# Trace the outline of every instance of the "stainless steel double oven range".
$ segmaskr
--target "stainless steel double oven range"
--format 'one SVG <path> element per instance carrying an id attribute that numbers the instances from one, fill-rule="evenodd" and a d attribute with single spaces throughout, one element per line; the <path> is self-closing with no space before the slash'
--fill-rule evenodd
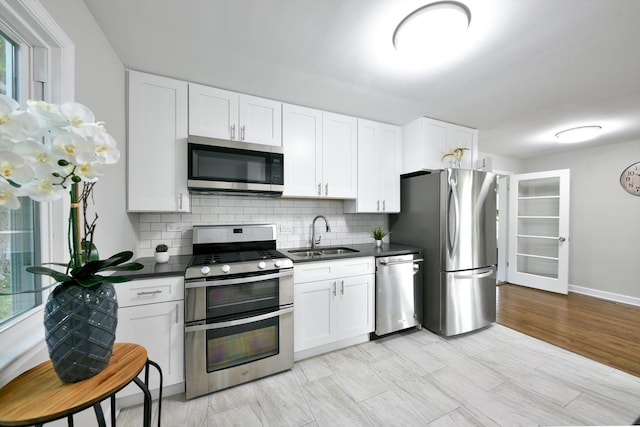
<path id="1" fill-rule="evenodd" d="M 293 262 L 276 250 L 276 226 L 268 225 L 213 226 L 195 226 L 193 230 L 193 256 L 185 272 L 185 349 L 186 399 L 191 398 L 292 368 L 293 364 Z"/>

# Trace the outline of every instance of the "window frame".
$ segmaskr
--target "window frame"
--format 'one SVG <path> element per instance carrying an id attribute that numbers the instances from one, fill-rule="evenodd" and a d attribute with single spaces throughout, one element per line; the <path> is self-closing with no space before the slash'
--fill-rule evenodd
<path id="1" fill-rule="evenodd" d="M 73 101 L 75 78 L 74 46 L 71 40 L 37 0 L 14 0 L 10 2 L 0 2 L 0 30 L 20 46 L 20 52 L 17 59 L 20 69 L 29 71 L 29 78 L 19 79 L 18 91 L 21 108 L 25 108 L 27 99 L 39 97 L 48 102 L 57 103 Z M 3 324 L 0 330 L 0 386 L 28 367 L 32 359 L 39 357 L 45 347 L 42 321 L 43 303 Z M 40 217 L 39 225 L 40 235 L 40 259 L 43 263 L 61 260 L 56 254 L 64 254 L 68 257 L 66 237 L 66 213 L 69 207 L 69 201 L 64 199 L 57 203 L 39 203 Z M 46 300 L 48 289 L 42 293 L 42 301 Z M 42 285 L 45 286 L 51 282 L 43 281 Z"/>

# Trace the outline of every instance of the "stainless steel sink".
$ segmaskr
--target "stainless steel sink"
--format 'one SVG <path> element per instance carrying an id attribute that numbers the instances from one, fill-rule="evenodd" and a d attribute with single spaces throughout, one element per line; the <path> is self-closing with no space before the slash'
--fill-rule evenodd
<path id="1" fill-rule="evenodd" d="M 327 255 L 344 254 L 358 252 L 357 250 L 349 248 L 343 247 L 339 247 L 337 248 L 330 248 L 322 249 L 319 251 L 323 254 Z"/>
<path id="2" fill-rule="evenodd" d="M 302 258 L 309 258 L 320 257 L 323 255 L 336 255 L 354 253 L 360 251 L 346 247 L 329 247 L 327 248 L 320 248 L 314 249 L 308 248 L 293 250 L 289 250 L 288 252 L 293 255 Z"/>
<path id="3" fill-rule="evenodd" d="M 306 249 L 301 249 L 303 250 L 293 250 L 287 251 L 291 254 L 301 257 L 309 257 L 318 256 L 322 255 L 322 253 L 318 251 L 314 251 Z"/>

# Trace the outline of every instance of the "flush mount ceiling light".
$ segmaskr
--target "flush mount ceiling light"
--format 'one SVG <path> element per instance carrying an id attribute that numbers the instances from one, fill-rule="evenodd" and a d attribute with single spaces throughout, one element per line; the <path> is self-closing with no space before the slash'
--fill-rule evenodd
<path id="1" fill-rule="evenodd" d="M 571 143 L 587 141 L 596 137 L 601 133 L 602 127 L 595 125 L 591 125 L 589 126 L 585 126 L 568 129 L 557 133 L 555 135 L 558 140 L 563 143 Z"/>
<path id="2" fill-rule="evenodd" d="M 471 21 L 471 13 L 468 7 L 460 2 L 452 1 L 441 1 L 426 5 L 412 12 L 399 23 L 393 34 L 393 45 L 398 52 L 417 55 L 445 53 L 455 45 L 462 37 L 466 31 Z"/>

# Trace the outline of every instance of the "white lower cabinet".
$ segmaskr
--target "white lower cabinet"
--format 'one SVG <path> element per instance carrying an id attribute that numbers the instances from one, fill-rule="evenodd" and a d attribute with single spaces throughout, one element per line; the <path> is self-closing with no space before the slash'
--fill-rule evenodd
<path id="1" fill-rule="evenodd" d="M 326 351 L 341 347 L 340 343 L 343 342 L 349 345 L 349 339 L 365 335 L 374 330 L 374 313 L 375 265 L 373 256 L 350 259 L 294 264 L 294 352 L 300 352 L 325 346 Z"/>
<path id="2" fill-rule="evenodd" d="M 117 285 L 119 305 L 116 338 L 116 342 L 130 342 L 142 345 L 146 348 L 149 359 L 160 365 L 163 375 L 163 388 L 173 386 L 184 382 L 184 280 L 182 276 L 135 280 Z M 128 386 L 116 396 L 120 398 L 135 394 L 140 395 L 140 389 L 134 384 Z M 150 371 L 150 389 L 158 389 L 158 384 L 156 370 L 151 366 Z"/>

